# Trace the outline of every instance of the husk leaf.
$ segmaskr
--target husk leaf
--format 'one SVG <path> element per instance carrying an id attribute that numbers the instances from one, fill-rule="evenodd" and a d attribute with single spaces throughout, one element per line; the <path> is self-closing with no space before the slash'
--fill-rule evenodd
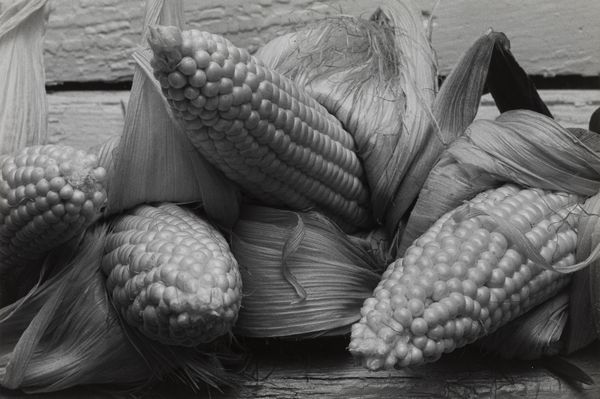
<path id="1" fill-rule="evenodd" d="M 242 275 L 244 297 L 243 304 L 234 332 L 241 335 L 256 337 L 283 337 L 306 338 L 324 335 L 337 335 L 347 333 L 351 324 L 360 318 L 360 307 L 379 281 L 382 267 L 364 248 L 356 246 L 340 229 L 322 215 L 315 212 L 303 213 L 253 206 L 243 207 L 241 216 L 232 234 L 232 250 L 239 264 Z M 289 274 L 293 275 L 293 283 L 289 278 Z"/>
<path id="2" fill-rule="evenodd" d="M 444 82 L 435 100 L 433 109 L 436 124 L 433 128 L 438 129 L 441 142 L 432 139 L 430 151 L 439 155 L 449 144 L 462 135 L 475 118 L 481 98 L 486 90 L 491 90 L 497 106 L 502 111 L 513 109 L 518 106 L 548 115 L 549 111 L 539 96 L 532 81 L 511 54 L 509 41 L 505 34 L 491 30 L 475 41 L 460 59 Z M 476 169 L 464 167 L 457 171 L 450 165 L 454 162 L 446 154 L 442 154 L 438 163 L 438 157 L 428 157 L 429 174 L 423 184 L 413 185 L 420 192 L 411 212 L 404 230 L 396 228 L 397 249 L 399 257 L 412 241 L 418 237 L 438 218 L 448 211 L 455 208 L 464 200 L 468 200 L 478 193 L 495 185 L 493 178 L 480 173 Z M 481 185 L 474 190 L 469 180 L 474 178 Z M 510 89 L 512 93 L 507 93 L 505 86 Z M 441 171 L 445 167 L 449 168 L 445 171 Z M 446 197 L 447 192 L 451 193 Z"/>
<path id="3" fill-rule="evenodd" d="M 177 203 L 202 202 L 208 216 L 230 228 L 234 223 L 238 213 L 238 190 L 197 152 L 184 133 L 181 127 L 175 120 L 156 80 L 153 76 L 150 62 L 152 57 L 150 49 L 145 48 L 136 50 L 133 56 L 136 63 L 131 94 L 127 108 L 124 131 L 118 146 L 115 151 L 114 164 L 109 183 L 112 188 L 109 192 L 107 213 L 116 213 L 142 203 L 153 202 L 173 202 Z M 159 23 L 179 26 L 183 24 L 181 0 L 171 2 L 155 0 L 148 3 L 144 35 L 148 33 L 148 27 Z"/>
<path id="4" fill-rule="evenodd" d="M 432 171 L 415 207 L 412 212 L 400 246 L 401 253 L 439 217 L 485 189 L 507 182 L 511 182 L 526 186 L 573 193 L 586 197 L 600 191 L 600 154 L 587 146 L 575 135 L 547 116 L 527 110 L 517 110 L 503 113 L 495 121 L 477 120 L 470 125 L 463 136 L 454 142 Z"/>
<path id="5" fill-rule="evenodd" d="M 435 99 L 433 110 L 435 123 L 429 128 L 437 134 L 428 134 L 427 145 L 414 168 L 417 172 L 418 180 L 408 180 L 406 185 L 407 189 L 397 194 L 404 197 L 408 200 L 396 201 L 395 216 L 388 217 L 392 222 L 399 221 L 418 196 L 417 203 L 410 216 L 414 215 L 414 209 L 418 209 L 417 216 L 425 215 L 432 204 L 419 204 L 422 198 L 430 203 L 429 192 L 440 184 L 448 184 L 445 177 L 430 173 L 441 154 L 455 139 L 462 135 L 467 127 L 475 119 L 481 98 L 486 89 L 491 89 L 493 97 L 497 100 L 497 106 L 503 111 L 512 108 L 511 97 L 506 97 L 501 82 L 518 91 L 519 103 L 530 109 L 550 115 L 549 112 L 540 98 L 532 82 L 524 71 L 520 67 L 510 52 L 510 43 L 503 33 L 490 30 L 473 44 L 461 58 L 446 79 Z M 392 232 L 396 232 L 395 241 L 400 243 L 399 256 L 407 246 L 404 234 L 411 239 L 419 237 L 411 231 L 416 223 L 409 221 L 405 224 L 408 234 L 398 225 L 389 226 Z M 476 177 L 482 181 L 482 190 L 492 187 L 487 176 L 472 175 L 473 171 L 467 173 L 457 178 L 461 187 L 461 180 Z M 422 190 L 428 195 L 422 195 L 418 192 Z M 441 216 L 444 212 L 435 215 Z"/>
<path id="6" fill-rule="evenodd" d="M 276 38 L 258 51 L 256 56 L 268 65 L 289 77 L 302 86 L 333 114 L 354 137 L 359 155 L 363 162 L 371 191 L 372 207 L 376 220 L 383 223 L 391 209 L 411 201 L 409 194 L 404 194 L 414 182 L 422 184 L 429 169 L 417 167 L 424 159 L 428 140 L 435 134 L 430 128 L 432 118 L 431 109 L 437 88 L 435 57 L 416 8 L 410 1 L 383 1 L 368 4 L 374 12 L 369 19 L 346 16 L 330 17 L 308 26 L 304 29 Z"/>
<path id="7" fill-rule="evenodd" d="M 11 153 L 27 146 L 45 143 L 47 136 L 47 104 L 45 88 L 45 72 L 43 58 L 43 42 L 49 9 L 46 0 L 19 0 L 12 2 L 0 12 L 0 72 L 0 84 L 0 154 Z"/>

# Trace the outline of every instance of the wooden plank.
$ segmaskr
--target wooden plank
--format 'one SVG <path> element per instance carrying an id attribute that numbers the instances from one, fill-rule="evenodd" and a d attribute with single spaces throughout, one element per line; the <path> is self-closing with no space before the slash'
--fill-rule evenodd
<path id="1" fill-rule="evenodd" d="M 129 91 L 95 91 L 89 92 L 73 91 L 71 92 L 57 92 L 48 94 L 49 108 L 49 142 L 54 143 L 60 143 L 81 148 L 88 148 L 103 142 L 113 135 L 119 135 L 123 128 L 123 107 L 128 102 Z M 558 121 L 566 127 L 587 127 L 589 118 L 593 111 L 600 106 L 600 90 L 578 91 L 574 90 L 554 91 L 541 91 L 541 95 Z M 490 96 L 486 95 L 482 100 L 482 103 L 477 118 L 493 119 L 497 116 L 498 112 Z"/>
<path id="2" fill-rule="evenodd" d="M 51 93 L 47 96 L 48 100 L 48 122 L 49 136 L 48 141 L 53 144 L 61 144 L 70 145 L 84 149 L 102 143 L 112 136 L 121 134 L 124 123 L 124 106 L 128 103 L 129 91 L 110 91 L 84 92 L 75 91 Z"/>
<path id="3" fill-rule="evenodd" d="M 445 356 L 436 363 L 408 370 L 399 370 L 371 372 L 356 364 L 346 349 L 348 339 L 341 337 L 298 342 L 275 340 L 261 341 L 253 340 L 240 342 L 246 353 L 242 359 L 247 365 L 236 372 L 237 387 L 226 389 L 222 392 L 204 391 L 194 394 L 184 389 L 177 383 L 164 383 L 140 393 L 140 397 L 157 399 L 210 397 L 216 399 L 232 398 L 249 399 L 355 398 L 391 399 L 414 398 L 493 398 L 596 399 L 600 396 L 600 385 L 589 386 L 569 383 L 553 374 L 540 362 L 508 361 L 488 358 L 475 348 L 464 349 Z M 600 382 L 600 343 L 596 343 L 586 349 L 568 357 L 568 360 L 579 367 L 597 382 Z M 91 388 L 77 388 L 55 394 L 35 396 L 40 399 L 93 397 L 126 398 L 127 394 L 110 393 Z M 0 390 L 0 396 L 13 399 L 27 399 L 18 393 Z"/>
<path id="4" fill-rule="evenodd" d="M 425 16 L 434 14 L 433 44 L 439 57 L 440 73 L 445 75 L 469 45 L 490 27 L 506 33 L 511 40 L 513 51 L 519 61 L 530 74 L 552 75 L 561 74 L 578 74 L 592 76 L 600 74 L 600 50 L 597 39 L 600 35 L 600 24 L 596 23 L 600 12 L 600 2 L 587 0 L 560 1 L 532 0 L 525 2 L 517 0 L 465 0 L 443 1 L 434 9 L 435 0 L 420 0 L 416 2 Z M 47 33 L 45 57 L 48 83 L 64 81 L 108 81 L 131 80 L 132 64 L 129 54 L 139 41 L 144 4 L 144 0 L 54 0 Z M 193 27 L 225 35 L 236 44 L 253 50 L 275 36 L 305 22 L 340 12 L 357 15 L 373 8 L 372 2 L 367 0 L 339 0 L 332 2 L 309 0 L 263 0 L 250 2 L 241 0 L 207 0 L 200 2 L 186 0 L 186 21 Z"/>

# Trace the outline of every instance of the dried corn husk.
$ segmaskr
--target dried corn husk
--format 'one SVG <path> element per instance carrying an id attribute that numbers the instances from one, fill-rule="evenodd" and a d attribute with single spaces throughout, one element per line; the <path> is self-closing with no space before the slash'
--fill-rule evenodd
<path id="1" fill-rule="evenodd" d="M 448 149 L 431 173 L 412 212 L 400 246 L 401 252 L 440 216 L 485 189 L 506 182 L 512 182 L 527 186 L 569 192 L 587 197 L 600 191 L 600 155 L 581 141 L 572 133 L 547 116 L 532 111 L 518 110 L 503 113 L 494 121 L 478 120 L 471 124 L 463 136 Z"/>
<path id="2" fill-rule="evenodd" d="M 1 78 L 0 83 L 0 154 L 11 153 L 26 146 L 42 144 L 47 140 L 47 103 L 45 89 L 45 74 L 43 58 L 43 41 L 49 9 L 46 0 L 18 0 L 0 5 L 0 74 Z"/>
<path id="3" fill-rule="evenodd" d="M 204 382 L 213 385 L 228 383 L 228 377 L 215 354 L 204 353 L 199 349 L 173 348 L 151 342 L 127 327 L 121 322 L 107 295 L 104 277 L 100 268 L 107 228 L 101 224 L 88 233 L 81 243 L 71 242 L 69 248 L 64 247 L 50 256 L 45 266 L 47 271 L 51 271 L 50 277 L 36 286 L 26 297 L 0 310 L 0 385 L 13 389 L 20 389 L 28 393 L 58 391 L 72 386 L 86 384 L 124 384 L 133 388 L 164 378 L 175 378 L 197 390 Z"/>
<path id="4" fill-rule="evenodd" d="M 416 195 L 430 168 L 441 150 L 437 133 L 432 127 L 432 108 L 437 86 L 435 57 L 416 7 L 409 1 L 390 1 L 382 0 L 367 5 L 376 10 L 369 19 L 345 16 L 327 18 L 303 29 L 277 38 L 259 50 L 256 56 L 268 65 L 289 77 L 302 86 L 342 122 L 345 128 L 354 135 L 359 155 L 362 159 L 371 191 L 371 199 L 374 216 L 380 222 L 395 226 Z"/>
<path id="5" fill-rule="evenodd" d="M 302 213 L 248 205 L 243 210 L 232 235 L 232 251 L 239 263 L 242 276 L 244 297 L 238 320 L 234 330 L 237 334 L 256 337 L 286 337 L 305 338 L 323 335 L 335 335 L 347 333 L 351 324 L 360 318 L 360 306 L 376 285 L 382 268 L 364 247 L 355 245 L 343 232 L 324 216 L 316 212 Z"/>
<path id="6" fill-rule="evenodd" d="M 114 213 L 148 202 L 171 202 L 180 203 L 201 201 L 208 215 L 227 226 L 232 226 L 238 214 L 238 202 L 237 189 L 218 171 L 211 166 L 193 147 L 171 114 L 170 108 L 161 93 L 159 84 L 153 76 L 150 61 L 152 57 L 150 50 L 146 48 L 135 51 L 134 58 L 136 63 L 132 89 L 126 113 L 124 132 L 118 145 L 114 151 L 113 168 L 109 176 L 109 194 L 107 212 Z M 160 23 L 179 26 L 183 24 L 183 8 L 182 1 L 148 0 L 143 44 L 149 26 Z"/>
<path id="7" fill-rule="evenodd" d="M 509 40 L 503 33 L 490 31 L 476 41 L 461 58 L 448 76 L 435 100 L 434 111 L 437 127 L 446 139 L 445 143 L 453 142 L 452 138 L 456 138 L 462 135 L 475 118 L 481 98 L 486 87 L 491 91 L 499 110 L 503 112 L 522 107 L 550 116 L 550 113 L 538 94 L 533 83 L 511 54 Z M 401 255 L 408 245 L 428 228 L 439 217 L 462 202 L 471 198 L 476 194 L 497 184 L 492 175 L 479 173 L 478 169 L 462 166 L 458 171 L 451 156 L 443 152 L 435 167 L 431 164 L 432 168 L 424 184 L 417 187 L 421 190 L 404 230 L 397 228 L 396 239 L 401 240 L 398 244 L 398 255 Z"/>

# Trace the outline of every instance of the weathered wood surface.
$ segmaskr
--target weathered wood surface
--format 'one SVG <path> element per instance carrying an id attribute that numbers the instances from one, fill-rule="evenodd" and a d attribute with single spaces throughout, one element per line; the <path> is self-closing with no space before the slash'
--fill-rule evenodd
<path id="1" fill-rule="evenodd" d="M 128 103 L 129 91 L 99 91 L 81 92 L 56 92 L 48 95 L 49 107 L 49 142 L 54 143 L 60 143 L 74 146 L 78 148 L 88 148 L 103 142 L 112 136 L 121 134 L 123 127 L 123 108 Z M 573 90 L 541 91 L 541 95 L 558 121 L 568 127 L 587 127 L 589 119 L 593 111 L 600 106 L 600 90 L 577 91 Z M 498 112 L 490 96 L 485 95 L 477 117 L 491 119 L 497 116 Z"/>
<path id="2" fill-rule="evenodd" d="M 600 24 L 596 23 L 600 15 L 600 2 L 591 0 L 532 0 L 525 2 L 518 0 L 463 0 L 441 1 L 435 9 L 436 0 L 414 0 L 425 16 L 434 13 L 433 43 L 439 58 L 440 73 L 445 75 L 470 44 L 489 28 L 505 32 L 511 40 L 514 54 L 528 73 L 545 75 L 574 74 L 591 76 L 600 74 Z M 46 40 L 46 56 L 47 78 L 50 83 L 64 81 L 107 81 L 130 80 L 132 75 L 132 63 L 129 55 L 140 39 L 144 0 L 53 0 Z M 275 36 L 305 22 L 336 13 L 360 15 L 373 11 L 373 2 L 368 0 L 340 0 L 332 1 L 300 0 L 208 0 L 200 1 L 185 0 L 186 18 L 190 26 L 225 35 L 236 44 L 253 50 Z"/>
<path id="3" fill-rule="evenodd" d="M 437 363 L 410 370 L 401 370 L 370 372 L 355 364 L 350 354 L 345 350 L 347 338 L 330 338 L 303 342 L 260 341 L 247 344 L 247 365 L 237 376 L 238 387 L 227 389 L 220 393 L 215 391 L 194 393 L 184 390 L 176 383 L 160 385 L 140 393 L 138 397 L 157 399 L 180 398 L 203 398 L 222 399 L 226 398 L 301 399 L 359 398 L 388 399 L 417 398 L 526 398 L 551 399 L 597 399 L 600 395 L 600 385 L 592 385 L 571 384 L 553 374 L 540 362 L 503 361 L 489 358 L 474 349 L 460 350 L 443 358 Z M 590 347 L 569 357 L 569 361 L 579 367 L 600 384 L 600 344 L 596 343 Z M 45 399 L 105 398 L 124 399 L 136 396 L 108 392 L 90 388 L 78 388 L 55 394 L 39 395 L 32 398 Z M 0 390 L 0 394 L 11 399 L 27 399 L 22 394 Z"/>

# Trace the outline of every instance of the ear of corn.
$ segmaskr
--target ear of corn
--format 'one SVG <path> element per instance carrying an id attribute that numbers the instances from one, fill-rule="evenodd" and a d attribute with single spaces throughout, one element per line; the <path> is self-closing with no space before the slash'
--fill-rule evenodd
<path id="1" fill-rule="evenodd" d="M 441 355 L 472 342 L 489 333 L 560 291 L 569 281 L 569 276 L 553 270 L 572 271 L 578 231 L 573 227 L 581 210 L 578 196 L 535 189 L 521 189 L 511 184 L 481 193 L 466 205 L 443 216 L 407 250 L 403 257 L 389 266 L 372 297 L 364 301 L 361 321 L 352 327 L 352 338 L 349 349 L 369 369 L 413 366 L 437 360 Z M 478 216 L 461 216 L 466 208 L 474 210 Z"/>
<path id="2" fill-rule="evenodd" d="M 95 155 L 66 146 L 47 145 L 28 147 L 11 156 L 4 156 L 1 164 L 0 187 L 0 274 L 3 280 L 4 289 L 11 293 L 21 283 L 25 283 L 30 279 L 36 280 L 36 271 L 48 251 L 80 234 L 94 221 L 98 218 L 105 203 L 106 193 L 103 186 L 106 176 L 105 170 L 97 165 L 98 161 Z M 19 282 L 19 276 L 25 279 Z"/>
<path id="3" fill-rule="evenodd" d="M 230 252 L 227 242 L 216 229 L 190 211 L 172 204 L 162 204 L 156 207 L 145 205 L 136 208 L 128 214 L 117 218 L 107 239 L 106 253 L 102 261 L 102 268 L 107 277 L 107 286 L 114 304 L 127 322 L 150 338 L 171 345 L 192 346 L 211 341 L 228 332 L 236 321 L 241 299 L 241 281 L 236 260 Z"/>
<path id="4" fill-rule="evenodd" d="M 295 30 L 268 43 L 256 53 L 256 57 L 304 88 L 333 114 L 354 137 L 357 150 L 364 164 L 367 182 L 370 188 L 372 209 L 375 219 L 382 223 L 397 225 L 398 220 L 390 221 L 387 215 L 391 209 L 411 203 L 413 199 L 408 192 L 421 185 L 429 170 L 428 165 L 420 169 L 420 176 L 415 176 L 412 170 L 416 165 L 432 163 L 439 154 L 431 151 L 432 161 L 423 154 L 436 138 L 431 126 L 434 97 L 437 91 L 436 63 L 434 54 L 422 23 L 422 18 L 416 6 L 408 1 L 390 1 L 382 0 L 363 4 L 373 13 L 368 19 L 362 17 L 368 10 L 356 10 L 358 17 L 342 16 L 330 17 L 309 25 L 304 30 Z M 403 181 L 409 173 L 412 178 Z"/>
<path id="5" fill-rule="evenodd" d="M 206 383 L 215 386 L 230 383 L 229 377 L 215 352 L 219 347 L 181 348 L 162 345 L 143 336 L 123 323 L 107 295 L 104 276 L 101 267 L 107 231 L 105 223 L 89 228 L 83 240 L 60 247 L 46 259 L 48 269 L 54 272 L 37 286 L 23 299 L 0 309 L 0 385 L 32 394 L 59 391 L 78 385 L 107 384 L 113 389 L 118 385 L 134 389 L 171 378 L 194 389 Z"/>
<path id="6" fill-rule="evenodd" d="M 135 68 L 132 89 L 127 109 L 123 134 L 117 146 L 109 179 L 110 189 L 107 212 L 111 214 L 123 211 L 143 203 L 160 202 L 173 202 L 177 203 L 202 202 L 206 213 L 213 219 L 225 226 L 230 227 L 234 224 L 238 213 L 238 197 L 236 188 L 218 171 L 201 156 L 196 151 L 171 113 L 169 107 L 160 91 L 160 87 L 153 76 L 149 60 L 152 56 L 147 48 L 134 52 Z M 143 40 L 145 44 L 148 27 L 158 23 L 183 24 L 183 4 L 181 0 L 175 1 L 157 1 L 148 3 Z"/>
<path id="7" fill-rule="evenodd" d="M 194 30 L 181 32 L 178 28 L 159 26 L 151 30 L 149 41 L 154 54 L 153 66 L 166 98 L 183 125 L 194 146 L 212 163 L 251 195 L 268 204 L 303 210 L 314 208 L 321 210 L 346 226 L 367 227 L 372 223 L 368 209 L 369 195 L 363 179 L 362 165 L 354 151 L 354 143 L 350 134 L 343 129 L 339 121 L 289 79 L 265 67 L 245 50 L 235 47 L 232 43 L 220 36 Z"/>
<path id="8" fill-rule="evenodd" d="M 0 72 L 0 84 L 0 154 L 9 154 L 28 146 L 46 143 L 47 133 L 47 104 L 45 88 L 45 76 L 43 50 L 43 41 L 49 9 L 47 0 L 27 0 L 23 1 L 3 2 L 4 7 L 0 12 Z"/>

